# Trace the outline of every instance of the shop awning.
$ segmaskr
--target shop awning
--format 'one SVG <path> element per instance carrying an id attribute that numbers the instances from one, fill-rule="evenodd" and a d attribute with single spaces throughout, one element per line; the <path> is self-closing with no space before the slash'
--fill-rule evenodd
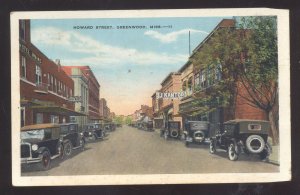
<path id="1" fill-rule="evenodd" d="M 20 102 L 21 106 L 30 106 L 39 105 L 39 104 L 29 100 L 21 99 Z"/>
<path id="2" fill-rule="evenodd" d="M 50 106 L 38 105 L 36 106 L 31 106 L 31 108 L 38 112 L 49 113 L 53 113 L 62 115 L 73 116 L 87 116 L 86 114 L 78 112 L 75 111 L 67 108 L 56 106 Z"/>

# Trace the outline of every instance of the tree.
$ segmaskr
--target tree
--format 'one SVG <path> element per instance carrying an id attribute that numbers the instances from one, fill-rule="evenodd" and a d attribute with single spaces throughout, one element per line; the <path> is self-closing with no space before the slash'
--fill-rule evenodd
<path id="1" fill-rule="evenodd" d="M 229 114 L 234 117 L 235 105 L 237 94 L 247 101 L 247 104 L 260 109 L 265 112 L 271 125 L 271 130 L 270 134 L 273 139 L 273 144 L 278 144 L 279 140 L 277 120 L 278 116 L 278 65 L 277 40 L 276 17 L 263 16 L 265 17 L 246 17 L 236 18 L 236 25 L 232 27 L 221 28 L 217 29 L 191 58 L 196 68 L 221 72 L 222 80 L 216 80 L 214 74 L 206 74 L 208 82 L 211 79 L 212 84 L 209 88 L 205 89 L 205 98 L 196 95 L 199 104 L 206 104 L 209 110 L 215 107 L 226 107 L 230 109 Z M 239 83 L 246 89 L 247 96 L 237 92 Z M 217 98 L 219 105 L 215 104 Z"/>
<path id="2" fill-rule="evenodd" d="M 124 120 L 125 124 L 127 124 L 127 125 L 132 123 L 132 117 L 130 116 L 126 116 Z"/>

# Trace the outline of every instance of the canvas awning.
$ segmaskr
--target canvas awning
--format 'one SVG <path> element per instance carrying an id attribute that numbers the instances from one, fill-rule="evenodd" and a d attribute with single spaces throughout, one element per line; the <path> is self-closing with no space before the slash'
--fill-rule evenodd
<path id="1" fill-rule="evenodd" d="M 75 111 L 67 108 L 56 106 L 50 106 L 39 105 L 35 106 L 31 106 L 31 108 L 38 112 L 49 113 L 53 113 L 62 115 L 73 116 L 87 116 L 86 114 Z"/>

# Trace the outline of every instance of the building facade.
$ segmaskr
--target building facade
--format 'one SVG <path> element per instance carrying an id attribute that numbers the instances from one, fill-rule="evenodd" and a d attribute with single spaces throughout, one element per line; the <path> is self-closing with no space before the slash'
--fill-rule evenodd
<path id="1" fill-rule="evenodd" d="M 100 89 L 100 85 L 97 80 L 93 73 L 92 69 L 88 66 L 73 66 L 71 67 L 78 68 L 79 68 L 87 79 L 88 81 L 88 93 L 86 97 L 88 97 L 88 105 L 87 107 L 88 111 L 88 115 L 87 122 L 89 123 L 100 122 L 101 119 L 99 111 L 99 105 Z"/>
<path id="2" fill-rule="evenodd" d="M 21 105 L 20 109 L 21 113 L 21 126 L 34 124 L 47 123 L 55 123 L 70 122 L 70 116 L 77 116 L 82 114 L 75 111 L 75 106 L 73 102 L 69 101 L 70 97 L 74 97 L 74 82 L 63 70 L 60 64 L 59 60 L 53 61 L 49 59 L 37 48 L 30 42 L 30 20 L 20 20 L 19 25 L 19 33 L 20 77 L 20 95 Z"/>
<path id="3" fill-rule="evenodd" d="M 240 82 L 236 82 L 237 89 L 235 94 L 231 94 L 235 99 L 234 104 L 225 106 L 225 107 L 218 103 L 219 101 L 212 105 L 211 103 L 207 104 L 203 103 L 203 101 L 213 89 L 214 84 L 215 85 L 225 77 L 222 74 L 222 64 L 215 64 L 216 69 L 211 69 L 201 64 L 193 64 L 192 62 L 195 54 L 202 51 L 203 46 L 208 44 L 209 41 L 219 29 L 226 28 L 230 28 L 234 29 L 235 25 L 235 21 L 231 19 L 224 19 L 214 29 L 196 48 L 193 52 L 188 61 L 179 71 L 183 77 L 181 79 L 182 85 L 181 89 L 188 92 L 188 96 L 180 100 L 179 111 L 183 118 L 183 122 L 190 120 L 210 121 L 210 129 L 218 129 L 225 121 L 233 119 L 252 119 L 265 120 L 267 119 L 264 112 L 258 108 L 249 105 L 241 96 L 247 96 L 246 90 Z"/>
<path id="4" fill-rule="evenodd" d="M 179 107 L 180 99 L 178 98 L 170 99 L 164 98 L 159 102 L 158 103 L 159 107 L 158 118 L 162 118 L 164 124 L 169 121 L 179 121 L 182 127 L 182 118 L 180 114 L 179 113 Z M 159 91 L 162 93 L 176 93 L 181 91 L 181 73 L 175 72 L 171 72 L 161 83 L 161 88 Z"/>
<path id="5" fill-rule="evenodd" d="M 74 100 L 73 100 L 75 104 L 75 111 L 83 113 L 86 116 L 81 116 L 71 117 L 71 121 L 73 122 L 77 122 L 81 129 L 88 121 L 89 108 L 89 104 L 88 100 L 89 100 L 88 94 L 89 96 L 88 83 L 88 79 L 87 77 L 79 67 L 73 66 L 62 66 L 63 70 L 65 71 L 67 75 L 71 77 L 74 83 Z"/>

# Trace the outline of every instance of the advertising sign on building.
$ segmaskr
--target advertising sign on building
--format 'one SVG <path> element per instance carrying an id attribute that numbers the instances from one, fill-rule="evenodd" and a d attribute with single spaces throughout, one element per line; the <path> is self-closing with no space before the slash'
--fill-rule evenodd
<path id="1" fill-rule="evenodd" d="M 180 92 L 163 92 L 165 93 L 160 92 L 156 92 L 156 99 L 179 99 L 183 98 L 187 96 L 186 92 L 182 91 Z"/>

